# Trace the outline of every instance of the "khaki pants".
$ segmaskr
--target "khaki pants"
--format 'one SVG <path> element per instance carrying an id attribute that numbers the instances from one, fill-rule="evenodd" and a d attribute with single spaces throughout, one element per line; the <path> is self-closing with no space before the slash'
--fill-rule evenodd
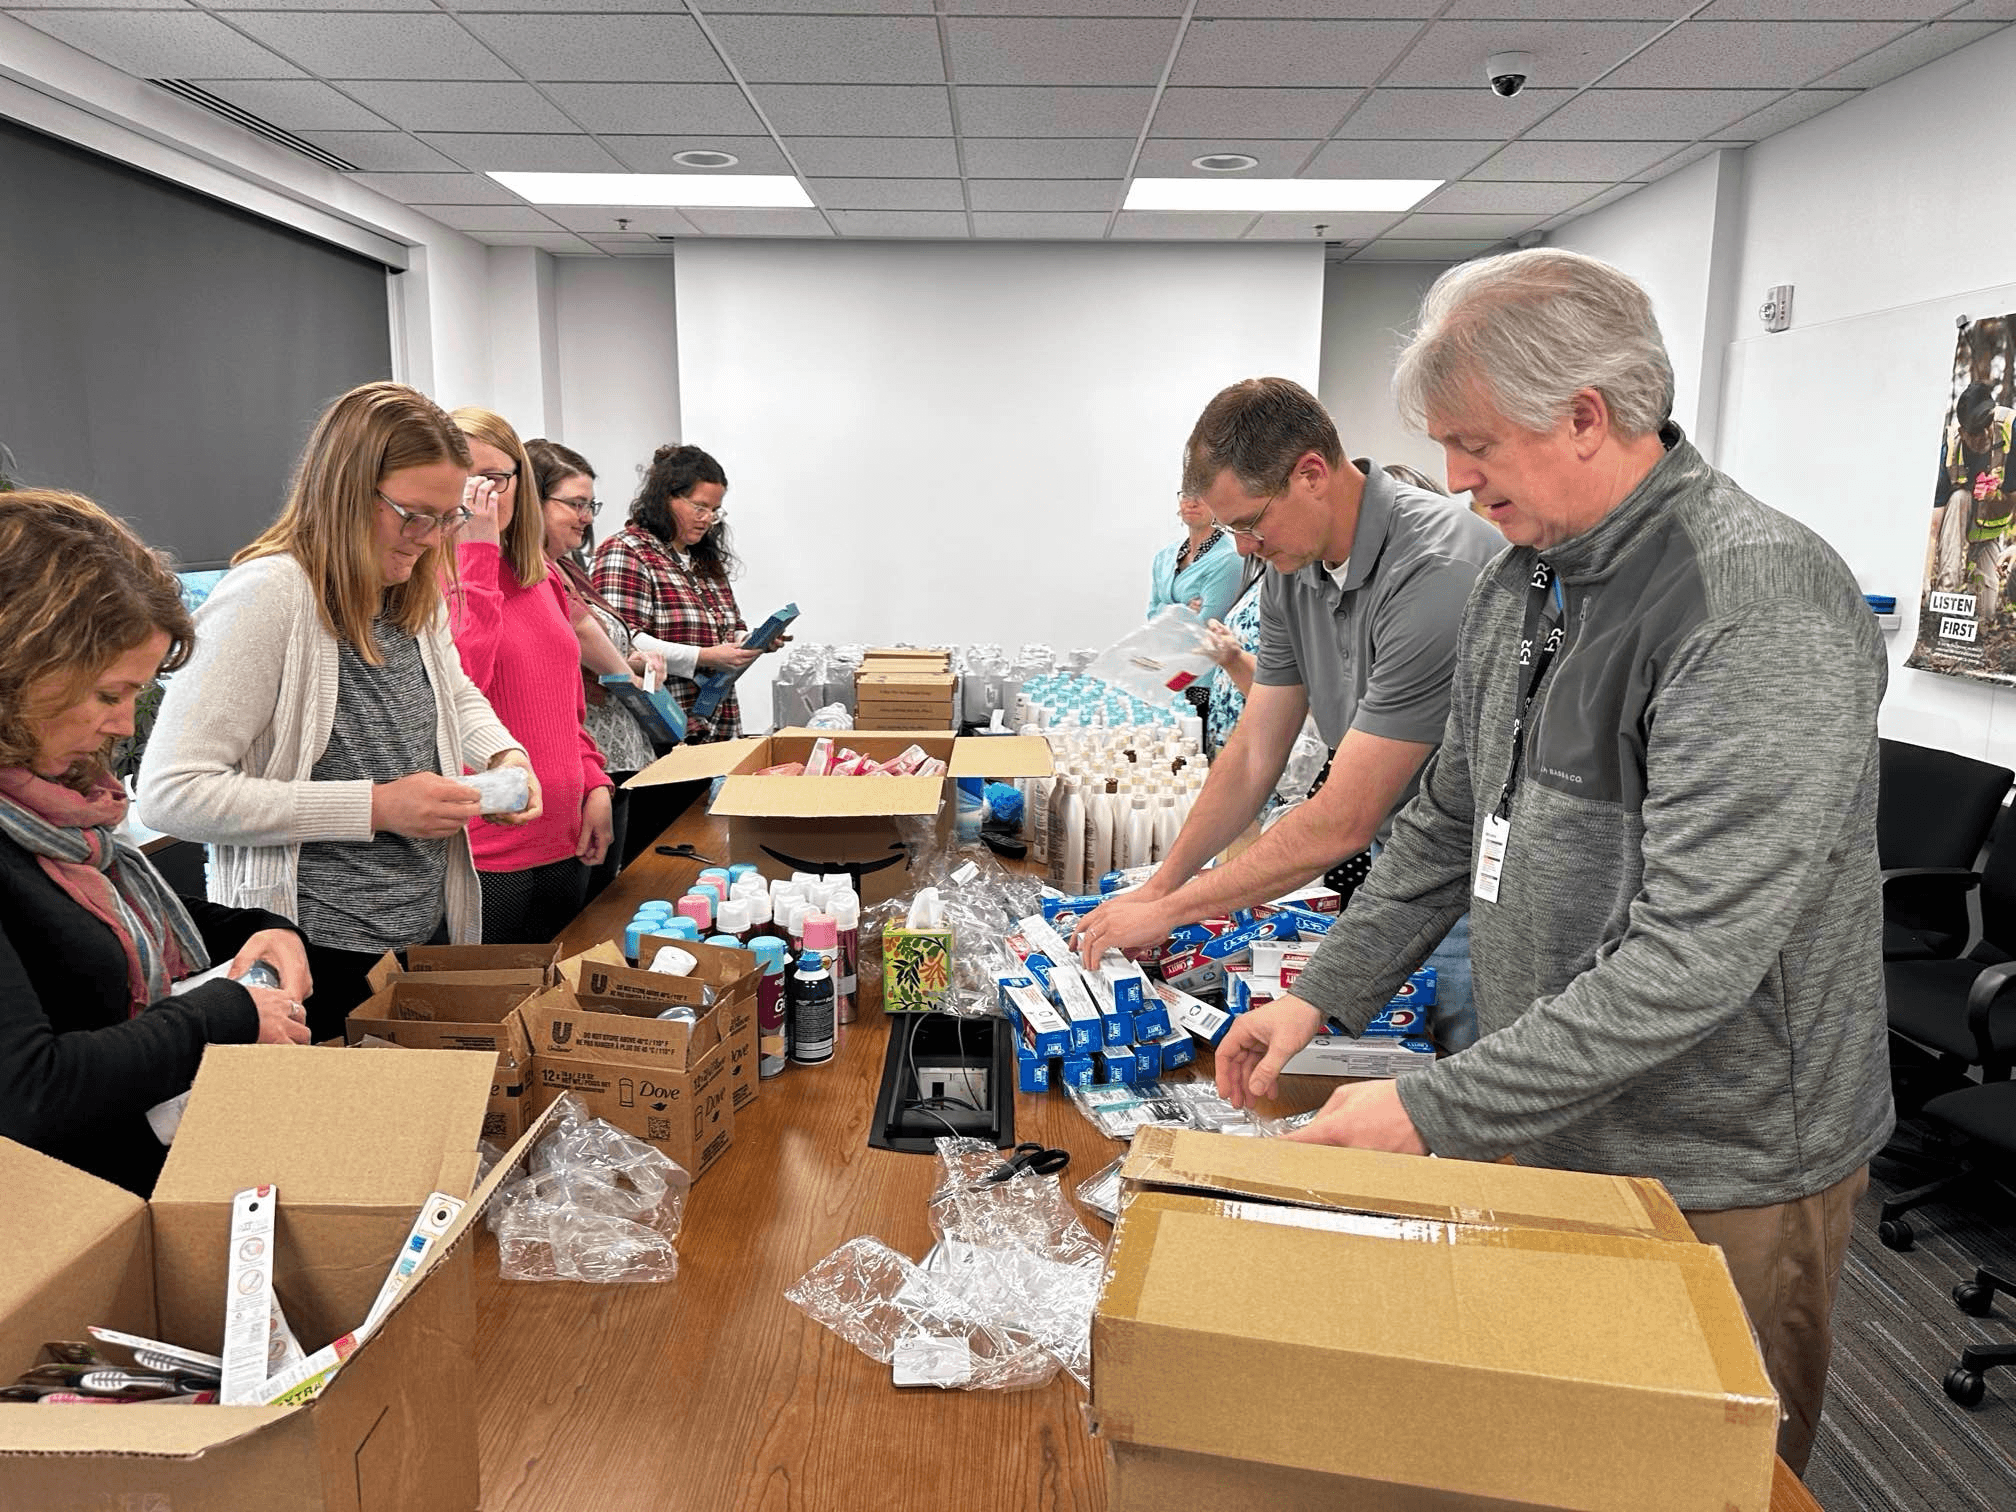
<path id="1" fill-rule="evenodd" d="M 1810 1457 L 1825 1392 L 1832 1342 L 1831 1315 L 1850 1236 L 1854 1206 L 1869 1184 L 1867 1165 L 1824 1191 L 1802 1199 L 1763 1207 L 1689 1212 L 1685 1215 L 1700 1241 L 1721 1246 L 1763 1352 L 1764 1362 L 1787 1415 L 1779 1427 L 1778 1453 L 1795 1473 L 1803 1475 Z"/>

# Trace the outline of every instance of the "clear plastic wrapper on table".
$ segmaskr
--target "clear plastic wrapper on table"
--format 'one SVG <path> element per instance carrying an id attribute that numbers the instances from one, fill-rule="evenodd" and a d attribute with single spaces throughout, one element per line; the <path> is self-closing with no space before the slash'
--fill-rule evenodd
<path id="1" fill-rule="evenodd" d="M 1200 1079 L 1185 1081 L 1148 1081 L 1130 1084 L 1073 1087 L 1067 1090 L 1079 1111 L 1106 1137 L 1129 1141 L 1140 1128 L 1152 1125 L 1177 1127 L 1248 1137 L 1276 1137 L 1301 1126 L 1315 1116 L 1315 1109 L 1276 1120 L 1237 1108 L 1217 1094 L 1214 1083 Z"/>

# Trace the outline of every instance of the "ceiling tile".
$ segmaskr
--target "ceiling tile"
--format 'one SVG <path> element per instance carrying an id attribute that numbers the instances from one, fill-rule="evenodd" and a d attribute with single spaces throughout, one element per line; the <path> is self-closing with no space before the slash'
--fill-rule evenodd
<path id="1" fill-rule="evenodd" d="M 1564 213 L 1558 214 L 1543 224 L 1542 230 L 1552 231 L 1594 211 L 1611 205 L 1644 187 L 1642 183 L 1633 182 L 1613 186 L 1600 194 Z"/>
<path id="2" fill-rule="evenodd" d="M 3 9 L 7 12 L 45 10 L 92 10 L 96 9 L 139 10 L 150 9 L 183 10 L 193 9 L 190 0 L 8 0 Z"/>
<path id="3" fill-rule="evenodd" d="M 1495 241 L 1478 239 L 1462 240 L 1434 240 L 1383 238 L 1351 254 L 1350 260 L 1356 262 L 1393 260 L 1398 261 L 1453 262 L 1464 260 L 1490 250 L 1499 244 Z"/>
<path id="4" fill-rule="evenodd" d="M 695 171 L 673 161 L 674 155 L 684 151 L 705 150 L 725 152 L 739 159 L 733 167 L 704 170 L 714 174 L 788 174 L 793 170 L 772 138 L 765 136 L 674 136 L 597 133 L 605 146 L 629 169 L 639 172 L 676 172 Z"/>
<path id="5" fill-rule="evenodd" d="M 1529 136 L 1542 139 L 1621 140 L 1643 139 L 1688 140 L 1715 134 L 1717 130 L 1761 109 L 1780 97 L 1780 91 L 1703 89 L 1683 90 L 1598 88 L 1575 97 L 1532 129 Z"/>
<path id="6" fill-rule="evenodd" d="M 1326 145 L 1306 170 L 1305 177 L 1374 177 L 1454 179 L 1463 176 L 1501 146 L 1495 141 L 1336 140 Z"/>
<path id="7" fill-rule="evenodd" d="M 944 9 L 948 15 L 971 16 L 1068 17 L 1179 17 L 1184 11 L 1184 0 L 947 0 Z"/>
<path id="8" fill-rule="evenodd" d="M 891 211 L 959 211 L 963 216 L 965 205 L 961 182 L 957 179 L 877 178 L 812 178 L 807 185 L 819 205 L 831 209 Z"/>
<path id="9" fill-rule="evenodd" d="M 521 200 L 488 177 L 481 174 L 390 171 L 358 173 L 351 180 L 403 204 L 433 203 L 480 204 L 522 204 Z"/>
<path id="10" fill-rule="evenodd" d="M 1199 0 L 1194 13 L 1199 17 L 1351 19 L 1426 18 L 1433 16 L 1442 7 L 1433 0 Z M 1508 0 L 1490 0 L 1502 9 Z"/>
<path id="11" fill-rule="evenodd" d="M 1380 88 L 1372 91 L 1341 129 L 1341 135 L 1354 138 L 1396 138 L 1511 139 L 1571 97 L 1567 90 L 1529 89 L 1512 99 L 1500 99 L 1483 87 L 1481 78 L 1475 87 L 1456 89 L 1426 88 Z"/>
<path id="12" fill-rule="evenodd" d="M 1699 19 L 1713 21 L 1799 21 L 1926 20 L 1952 8 L 1953 0 L 1715 0 L 1702 11 Z"/>
<path id="13" fill-rule="evenodd" d="M 1392 226 L 1390 234 L 1403 238 L 1426 239 L 1467 239 L 1487 237 L 1500 240 L 1515 237 L 1533 228 L 1546 217 L 1536 211 L 1517 214 L 1411 214 Z"/>
<path id="14" fill-rule="evenodd" d="M 544 208 L 544 213 L 563 228 L 598 239 L 624 235 L 615 225 L 619 219 L 627 222 L 627 235 L 692 235 L 697 229 L 679 210 L 668 207 L 625 207 L 553 206 Z"/>
<path id="15" fill-rule="evenodd" d="M 1173 240 L 1237 240 L 1255 217 L 1249 214 L 1171 212 L 1122 212 L 1117 218 L 1112 232 L 1114 239 Z"/>
<path id="16" fill-rule="evenodd" d="M 679 12 L 686 8 L 679 0 L 440 0 L 440 9 L 469 13 L 502 12 L 572 12 L 576 13 Z M 844 0 L 835 0 L 834 4 L 822 8 L 845 9 Z M 735 8 L 759 8 L 754 5 L 739 5 Z"/>
<path id="17" fill-rule="evenodd" d="M 948 91 L 944 86 L 860 86 L 817 84 L 766 84 L 754 89 L 755 99 L 779 133 L 785 135 L 886 135 L 950 136 L 951 124 Z"/>
<path id="18" fill-rule="evenodd" d="M 383 130 L 391 124 L 322 81 L 308 80 L 197 80 L 199 86 L 239 107 L 287 130 Z"/>
<path id="19" fill-rule="evenodd" d="M 710 83 L 732 83 L 731 76 L 696 23 L 686 15 L 481 15 L 468 18 L 467 25 L 497 53 L 531 80 L 601 82 L 648 81 Z"/>
<path id="20" fill-rule="evenodd" d="M 1182 140 L 1152 139 L 1145 144 L 1134 170 L 1136 177 L 1190 177 L 1226 181 L 1258 177 L 1293 177 L 1322 144 L 1318 141 L 1257 141 L 1234 138 L 1202 138 Z M 1235 173 L 1213 172 L 1192 167 L 1193 159 L 1215 153 L 1241 153 L 1258 159 L 1256 168 Z"/>
<path id="21" fill-rule="evenodd" d="M 1207 88 L 1171 88 L 1165 91 L 1152 126 L 1152 135 L 1171 138 L 1230 135 L 1252 138 L 1304 139 L 1328 136 L 1360 96 L 1358 91 L 1325 89 Z"/>
<path id="22" fill-rule="evenodd" d="M 1091 211 L 1112 212 L 1120 206 L 1123 184 L 1117 179 L 970 179 L 968 189 L 974 211 Z"/>
<path id="23" fill-rule="evenodd" d="M 609 255 L 617 257 L 672 257 L 676 250 L 674 243 L 661 241 L 654 237 L 622 238 L 589 237 L 589 243 Z"/>
<path id="24" fill-rule="evenodd" d="M 722 135 L 764 136 L 764 126 L 739 88 L 732 85 L 692 85 L 673 90 L 641 83 L 571 83 L 548 85 L 544 93 L 589 131 L 631 134 Z"/>
<path id="25" fill-rule="evenodd" d="M 524 205 L 485 205 L 415 204 L 413 208 L 450 227 L 466 231 L 550 231 L 556 229 L 555 222 L 539 210 Z"/>
<path id="26" fill-rule="evenodd" d="M 1086 20 L 954 17 L 945 23 L 955 79 L 959 83 L 1014 85 L 1153 85 L 1159 81 L 1178 30 L 1171 20 Z"/>
<path id="27" fill-rule="evenodd" d="M 1626 87 L 1793 87 L 1803 85 L 1902 34 L 1908 22 L 1829 23 L 1789 22 L 1766 24 L 1731 22 L 1691 22 L 1678 27 L 1605 81 L 1608 85 Z"/>
<path id="28" fill-rule="evenodd" d="M 884 18 L 829 16 L 786 17 L 710 15 L 711 27 L 742 76 L 750 82 L 905 84 L 943 84 L 944 68 L 936 22 L 927 18 Z"/>
<path id="29" fill-rule="evenodd" d="M 1093 213 L 976 213 L 973 218 L 976 235 L 993 238 L 1063 240 L 1102 238 L 1109 219 L 1108 215 Z"/>
<path id="30" fill-rule="evenodd" d="M 2016 20 L 2016 0 L 1974 0 L 1951 15 L 1948 19 L 1957 22 L 1986 21 L 2007 21 Z"/>
<path id="31" fill-rule="evenodd" d="M 1638 171 L 1684 147 L 1686 142 L 1567 142 L 1524 140 L 1507 145 L 1467 175 L 1474 180 L 1506 180 L 1619 181 L 1633 177 Z"/>
<path id="32" fill-rule="evenodd" d="M 341 87 L 403 130 L 463 131 L 570 132 L 578 129 L 534 88 L 525 83 L 366 80 L 341 82 Z"/>
<path id="33" fill-rule="evenodd" d="M 1374 84 L 1421 29 L 1411 21 L 1219 20 L 1192 22 L 1170 80 L 1172 84 L 1226 86 L 1293 86 L 1326 87 Z"/>
<path id="34" fill-rule="evenodd" d="M 428 0 L 204 0 L 204 8 L 212 11 L 227 12 L 238 10 L 271 10 L 288 11 L 309 10 L 331 12 L 360 11 L 434 11 L 437 7 Z M 59 4 L 69 0 L 58 0 Z"/>
<path id="35" fill-rule="evenodd" d="M 1807 90 L 1786 95 L 1770 106 L 1715 133 L 1716 140 L 1738 142 L 1759 141 L 1801 123 L 1856 97 L 1858 90 Z"/>
<path id="36" fill-rule="evenodd" d="M 1134 144 L 1132 139 L 972 139 L 965 141 L 966 173 L 972 177 L 1027 178 L 1118 178 L 1126 172 Z"/>
<path id="37" fill-rule="evenodd" d="M 809 176 L 957 178 L 960 171 L 955 145 L 949 137 L 836 137 L 798 136 L 785 143 L 803 173 Z"/>
<path id="38" fill-rule="evenodd" d="M 1908 32 L 1896 40 L 1818 81 L 1828 87 L 1873 88 L 2003 29 L 2000 23 L 1991 22 L 1939 23 Z"/>
<path id="39" fill-rule="evenodd" d="M 1400 218 L 1396 215 L 1384 212 L 1270 212 L 1257 216 L 1245 239 L 1329 241 L 1340 241 L 1376 235 Z M 1320 233 L 1315 229 L 1319 224 L 1324 228 Z"/>
<path id="40" fill-rule="evenodd" d="M 408 171 L 452 170 L 458 166 L 455 161 L 409 135 L 398 131 L 354 132 L 299 131 L 295 135 L 347 161 L 360 170 L 397 172 Z"/>
<path id="41" fill-rule="evenodd" d="M 1741 151 L 1732 145 L 1712 142 L 1703 142 L 1686 147 L 1632 174 L 1630 179 L 1640 182 L 1651 182 L 1667 176 L 1718 151 Z"/>
<path id="42" fill-rule="evenodd" d="M 931 211 L 837 210 L 832 213 L 832 219 L 843 236 L 874 237 L 914 237 L 967 239 L 970 233 L 964 212 Z"/>
<path id="43" fill-rule="evenodd" d="M 527 232 L 500 231 L 467 233 L 478 242 L 492 246 L 533 247 L 557 254 L 594 255 L 597 249 L 583 239 L 563 232 Z"/>
<path id="44" fill-rule="evenodd" d="M 961 85 L 956 96 L 961 132 L 971 136 L 1112 136 L 1137 134 L 1154 102 L 1152 88 L 1011 87 Z"/>
<path id="45" fill-rule="evenodd" d="M 704 235 L 759 237 L 826 237 L 832 234 L 831 228 L 819 211 L 804 209 L 752 209 L 694 208 L 684 213 Z"/>
<path id="46" fill-rule="evenodd" d="M 324 14 L 252 12 L 234 14 L 233 23 L 310 72 L 329 79 L 512 79 L 512 70 L 448 16 L 437 15 Z"/>
<path id="47" fill-rule="evenodd" d="M 487 133 L 427 133 L 422 139 L 468 168 L 478 171 L 566 171 L 621 172 L 623 165 L 587 135 Z"/>
<path id="48" fill-rule="evenodd" d="M 718 11 L 722 13 L 803 14 L 833 14 L 930 15 L 933 9 L 931 0 L 717 0 L 716 4 L 703 6 L 710 18 Z M 563 0 L 541 0 L 563 9 L 574 8 Z M 670 8 L 678 8 L 678 0 L 674 0 Z"/>
<path id="49" fill-rule="evenodd" d="M 139 11 L 41 11 L 20 13 L 21 21 L 142 79 L 159 77 L 227 79 L 299 77 L 299 69 L 210 16 L 197 12 Z"/>
<path id="50" fill-rule="evenodd" d="M 1613 186 L 1606 182 L 1535 182 L 1531 183 L 1467 181 L 1446 186 L 1418 207 L 1425 213 L 1538 213 L 1552 215 L 1572 209 L 1585 200 Z"/>
<path id="51" fill-rule="evenodd" d="M 1637 20 L 1674 21 L 1699 7 L 1701 0 L 1455 0 L 1446 13 L 1447 19 L 1489 19 L 1516 15 L 1519 19 L 1533 21 L 1564 20 Z"/>
<path id="52" fill-rule="evenodd" d="M 1486 57 L 1497 51 L 1525 51 L 1536 55 L 1532 84 L 1542 87 L 1581 87 L 1589 84 L 1660 32 L 1659 21 L 1439 21 L 1395 69 L 1389 81 L 1396 85 L 1462 87 L 1487 100 L 1493 99 L 1483 75 Z M 1726 86 L 1731 80 L 1712 78 L 1686 81 Z"/>

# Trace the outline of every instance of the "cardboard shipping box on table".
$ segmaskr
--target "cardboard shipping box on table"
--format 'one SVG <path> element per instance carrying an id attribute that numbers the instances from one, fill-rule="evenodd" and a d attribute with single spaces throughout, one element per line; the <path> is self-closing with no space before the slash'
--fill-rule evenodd
<path id="1" fill-rule="evenodd" d="M 366 975 L 373 992 L 384 990 L 400 977 L 425 975 L 439 982 L 479 986 L 521 986 L 529 993 L 555 981 L 554 969 L 560 954 L 558 945 L 515 945 L 413 946 L 383 955 Z"/>
<path id="2" fill-rule="evenodd" d="M 659 1149 L 697 1179 L 726 1153 L 732 1142 L 734 1116 L 720 1006 L 702 1010 L 693 1024 L 656 1017 L 672 1003 L 699 1009 L 697 986 L 677 987 L 684 979 L 623 968 L 627 976 L 610 995 L 580 994 L 561 984 L 528 999 L 521 1011 L 533 1051 L 530 1096 L 535 1118 L 563 1093 L 574 1093 L 589 1112 Z M 653 978 L 642 984 L 629 978 Z"/>
<path id="3" fill-rule="evenodd" d="M 531 1111 L 524 1095 L 530 1079 L 530 1046 L 517 1009 L 538 987 L 538 983 L 484 984 L 465 980 L 460 972 L 398 974 L 385 978 L 386 984 L 349 1013 L 345 1022 L 345 1038 L 353 1047 L 369 1036 L 407 1048 L 493 1052 L 496 1067 L 482 1134 L 494 1144 L 509 1145 L 526 1128 Z M 382 960 L 370 976 L 375 986 L 385 965 Z"/>
<path id="4" fill-rule="evenodd" d="M 642 936 L 639 961 L 648 963 L 662 947 L 673 947 L 695 958 L 696 966 L 686 977 L 670 980 L 704 984 L 714 991 L 728 1063 L 727 1072 L 732 1106 L 738 1113 L 753 1104 L 759 1094 L 756 1021 L 761 970 L 752 952 L 657 936 Z M 608 968 L 632 970 L 615 942 L 606 942 L 561 964 L 562 979 L 570 986 L 593 995 L 608 995 L 613 981 Z M 645 970 L 644 990 L 663 991 L 666 975 Z M 698 994 L 670 999 L 696 1007 L 701 1000 Z M 584 986 L 583 968 L 589 968 Z"/>
<path id="5" fill-rule="evenodd" d="M 629 780 L 629 788 L 725 777 L 710 811 L 729 820 L 729 859 L 793 871 L 847 872 L 854 876 L 865 905 L 910 891 L 909 861 L 900 821 L 923 820 L 949 835 L 950 805 L 945 802 L 949 778 L 1046 776 L 1054 770 L 1047 741 L 1038 735 L 959 739 L 942 730 L 890 732 L 786 730 L 773 735 L 676 748 Z M 913 744 L 948 764 L 946 777 L 818 777 L 754 775 L 767 767 L 804 760 L 821 734 L 879 761 L 891 760 Z"/>
<path id="6" fill-rule="evenodd" d="M 379 1056 L 300 1052 L 290 1047 L 210 1046 L 151 1203 L 12 1142 L 0 1140 L 0 1181 L 9 1196 L 9 1221 L 0 1227 L 0 1377 L 11 1382 L 50 1340 L 84 1340 L 92 1323 L 213 1353 L 220 1349 L 229 1269 L 228 1232 L 234 1193 L 266 1183 L 278 1189 L 274 1287 L 301 1346 L 311 1353 L 362 1323 L 423 1205 L 434 1191 L 471 1199 L 376 1332 L 350 1355 L 317 1400 L 295 1407 L 0 1404 L 0 1507 L 28 1512 L 472 1512 L 479 1504 L 470 1228 L 529 1138 L 474 1192 L 478 1132 L 490 1081 L 489 1057 L 466 1054 Z"/>
<path id="7" fill-rule="evenodd" d="M 1536 1507 L 1612 1512 L 1767 1512 L 1780 1410 L 1720 1250 L 1697 1242 L 1663 1188 L 1649 1180 L 1396 1155 L 1151 1128 L 1138 1133 L 1123 1169 L 1123 1196 L 1093 1327 L 1091 1421 L 1108 1446 L 1111 1512 L 1157 1512 L 1170 1505 L 1277 1512 L 1344 1506 L 1376 1512 L 1505 1512 Z M 1264 1278 L 1264 1284 L 1219 1286 L 1225 1277 Z"/>

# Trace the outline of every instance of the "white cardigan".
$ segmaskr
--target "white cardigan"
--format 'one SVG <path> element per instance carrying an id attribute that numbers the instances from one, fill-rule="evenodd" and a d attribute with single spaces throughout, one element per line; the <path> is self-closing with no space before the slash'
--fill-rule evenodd
<path id="1" fill-rule="evenodd" d="M 334 720 L 339 678 L 338 642 L 323 625 L 310 581 L 292 556 L 278 555 L 250 561 L 229 571 L 194 617 L 198 633 L 189 663 L 171 676 L 138 776 L 136 811 L 143 825 L 212 847 L 207 890 L 213 902 L 272 911 L 298 921 L 297 871 L 300 846 L 307 842 L 369 842 L 373 837 L 370 781 L 316 782 L 309 774 L 327 746 Z M 519 746 L 463 670 L 443 612 L 417 640 L 435 698 L 437 766 L 444 776 L 485 768 L 496 754 Z M 455 836 L 446 881 L 446 912 L 454 943 L 480 943 L 482 936 L 481 892 L 465 833 Z"/>

